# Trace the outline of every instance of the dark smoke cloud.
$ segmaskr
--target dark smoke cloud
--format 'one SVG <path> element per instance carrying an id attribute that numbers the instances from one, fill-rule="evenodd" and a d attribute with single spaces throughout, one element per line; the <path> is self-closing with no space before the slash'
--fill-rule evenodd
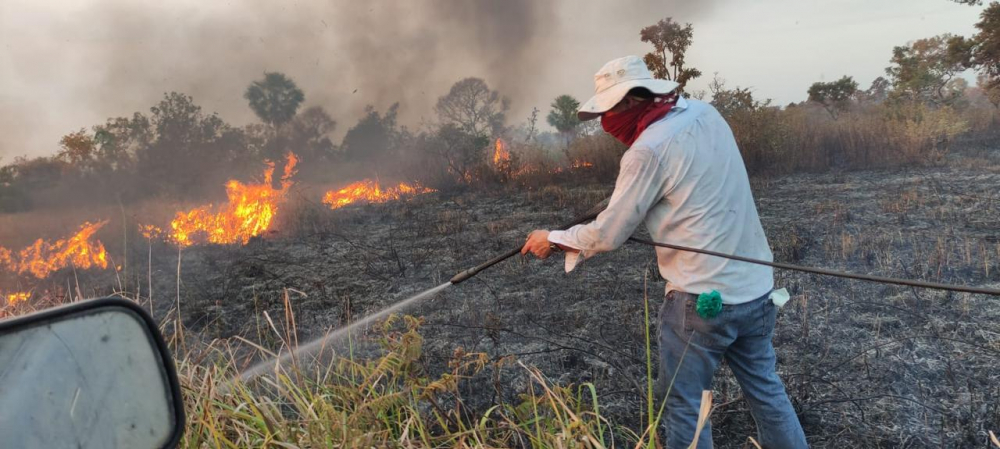
<path id="1" fill-rule="evenodd" d="M 29 19 L 25 23 L 0 21 L 8 30 L 0 32 L 23 43 L 2 49 L 22 64 L 7 66 L 45 101 L 5 101 L 0 107 L 0 118 L 19 117 L 0 126 L 0 155 L 54 153 L 60 135 L 102 122 L 109 117 L 148 111 L 168 90 L 191 94 L 197 103 L 237 125 L 255 120 L 242 95 L 246 86 L 267 71 L 281 71 L 293 78 L 306 93 L 306 104 L 324 106 L 338 122 L 337 137 L 352 125 L 368 103 L 382 110 L 399 101 L 402 123 L 414 126 L 433 116 L 433 104 L 455 81 L 468 76 L 480 76 L 514 101 L 509 121 L 523 121 L 533 106 L 545 110 L 553 97 L 566 92 L 585 99 L 591 89 L 591 74 L 608 58 L 646 50 L 638 40 L 638 29 L 668 15 L 691 21 L 710 9 L 713 1 L 644 1 L 626 2 L 585 1 L 483 0 L 336 1 L 299 3 L 252 0 L 237 2 L 94 0 L 85 6 L 14 0 Z M 29 122 L 32 136 L 25 141 L 25 124 Z"/>
<path id="2" fill-rule="evenodd" d="M 452 83 L 466 76 L 479 76 L 508 96 L 518 98 L 530 92 L 525 75 L 539 72 L 547 54 L 551 54 L 555 17 L 552 3 L 529 0 L 515 0 L 499 2 L 452 0 L 426 0 L 407 3 L 402 8 L 400 2 L 354 2 L 336 12 L 336 27 L 344 33 L 345 41 L 342 46 L 348 72 L 362 102 L 371 101 L 378 106 L 400 101 L 405 119 L 428 113 L 436 98 L 445 92 Z"/>

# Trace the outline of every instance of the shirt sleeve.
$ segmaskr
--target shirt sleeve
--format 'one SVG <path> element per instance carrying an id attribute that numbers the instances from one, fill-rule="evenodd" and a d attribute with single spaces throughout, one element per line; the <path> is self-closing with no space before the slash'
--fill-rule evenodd
<path id="1" fill-rule="evenodd" d="M 658 159 L 653 151 L 645 147 L 633 147 L 623 155 L 619 173 L 612 196 L 606 209 L 598 215 L 595 221 L 584 225 L 578 225 L 564 231 L 552 231 L 549 235 L 549 242 L 580 250 L 579 254 L 566 252 L 566 272 L 571 271 L 581 261 L 597 253 L 610 251 L 619 247 L 630 237 L 638 225 L 644 220 L 648 210 L 662 198 L 662 189 L 665 182 L 665 172 L 660 168 Z"/>

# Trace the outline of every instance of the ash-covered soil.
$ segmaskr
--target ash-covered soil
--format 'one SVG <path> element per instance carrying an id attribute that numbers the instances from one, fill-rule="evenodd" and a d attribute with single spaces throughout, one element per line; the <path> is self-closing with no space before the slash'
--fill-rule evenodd
<path id="1" fill-rule="evenodd" d="M 279 232 L 241 247 L 192 247 L 182 253 L 180 303 L 187 332 L 203 340 L 240 336 L 276 349 L 279 341 L 263 317 L 265 310 L 280 329 L 284 318 L 283 291 L 289 289 L 301 343 L 443 282 L 458 272 L 522 243 L 529 230 L 552 226 L 584 211 L 610 193 L 610 185 L 591 183 L 557 185 L 530 192 L 511 189 L 420 196 L 409 201 L 332 210 L 303 202 L 284 218 Z M 986 447 L 987 430 L 1000 431 L 1000 298 L 925 290 L 778 271 L 776 285 L 790 289 L 794 298 L 780 312 L 775 338 L 779 370 L 813 447 Z M 605 416 L 637 429 L 645 409 L 644 297 L 655 315 L 664 293 L 651 248 L 629 243 L 617 251 L 592 258 L 571 274 L 564 274 L 561 254 L 545 261 L 515 258 L 404 312 L 424 317 L 425 352 L 430 370 L 440 370 L 456 350 L 487 353 L 495 360 L 510 356 L 541 369 L 554 383 L 596 383 Z M 992 156 L 951 160 L 948 166 L 924 169 L 793 176 L 752 181 L 759 209 L 777 260 L 856 272 L 1000 288 L 1000 163 Z M 713 423 L 717 447 L 745 447 L 756 429 L 729 368 L 723 367 L 716 377 Z M 465 397 L 468 406 L 483 409 L 497 401 L 513 401 L 529 382 L 525 370 L 508 362 L 467 382 Z M 163 319 L 176 301 L 177 249 L 153 243 L 153 300 L 157 316 Z M 145 281 L 145 244 L 130 255 L 138 282 Z"/>

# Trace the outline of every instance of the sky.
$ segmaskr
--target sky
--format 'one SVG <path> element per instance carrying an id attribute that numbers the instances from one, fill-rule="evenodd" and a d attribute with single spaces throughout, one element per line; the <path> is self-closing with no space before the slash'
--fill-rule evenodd
<path id="1" fill-rule="evenodd" d="M 593 93 L 593 74 L 608 60 L 628 54 L 644 55 L 651 48 L 638 40 L 639 29 L 667 16 L 694 25 L 694 40 L 686 60 L 705 74 L 689 84 L 689 91 L 705 89 L 715 72 L 731 86 L 751 87 L 757 96 L 782 104 L 804 100 L 810 84 L 851 75 L 864 88 L 884 72 L 894 46 L 944 33 L 971 36 L 983 6 L 964 6 L 945 0 L 550 0 L 471 1 L 467 0 L 327 0 L 323 1 L 231 0 L 3 0 L 0 4 L 0 165 L 18 156 L 54 155 L 61 135 L 105 122 L 109 118 L 147 112 L 168 90 L 189 94 L 207 112 L 216 112 L 228 122 L 238 126 L 256 121 L 242 94 L 248 84 L 270 70 L 288 74 L 306 94 L 305 106 L 323 106 L 337 122 L 336 140 L 355 123 L 366 105 L 382 110 L 400 101 L 400 122 L 414 129 L 433 121 L 433 104 L 454 81 L 476 75 L 512 99 L 508 124 L 523 123 L 534 106 L 546 114 L 553 97 L 568 93 L 583 102 Z"/>

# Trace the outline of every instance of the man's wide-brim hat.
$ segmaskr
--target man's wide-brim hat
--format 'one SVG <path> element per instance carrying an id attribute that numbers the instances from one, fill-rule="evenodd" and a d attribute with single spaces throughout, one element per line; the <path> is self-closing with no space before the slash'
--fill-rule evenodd
<path id="1" fill-rule="evenodd" d="M 631 55 L 610 61 L 603 66 L 595 75 L 595 95 L 586 102 L 578 111 L 578 118 L 582 121 L 590 120 L 598 117 L 618 104 L 631 89 L 639 87 L 646 88 L 654 94 L 661 95 L 669 93 L 675 90 L 680 84 L 673 81 L 654 78 L 643 60 L 636 56 Z"/>

